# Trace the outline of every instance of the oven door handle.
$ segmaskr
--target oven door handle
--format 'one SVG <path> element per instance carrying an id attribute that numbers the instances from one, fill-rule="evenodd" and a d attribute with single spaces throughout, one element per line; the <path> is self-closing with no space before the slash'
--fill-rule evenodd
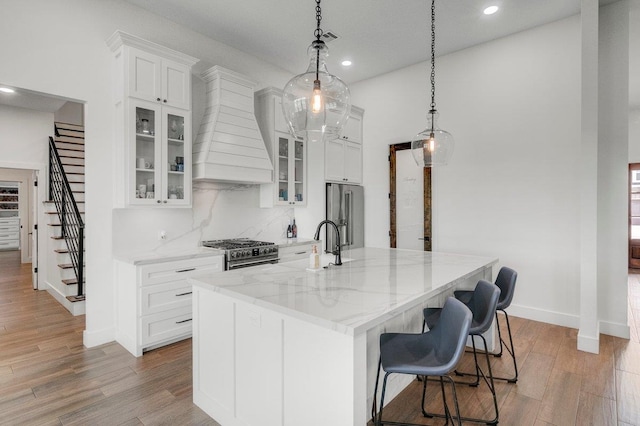
<path id="1" fill-rule="evenodd" d="M 253 265 L 266 264 L 272 264 L 277 263 L 281 259 L 279 258 L 274 258 L 270 259 L 264 259 L 246 262 L 229 264 L 228 268 L 231 270 L 237 268 L 249 266 Z"/>

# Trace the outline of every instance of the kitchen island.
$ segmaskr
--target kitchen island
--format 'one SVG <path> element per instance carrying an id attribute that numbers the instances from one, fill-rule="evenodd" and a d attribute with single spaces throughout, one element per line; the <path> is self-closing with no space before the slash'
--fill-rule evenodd
<path id="1" fill-rule="evenodd" d="M 193 277 L 188 280 L 193 286 L 193 337 L 194 403 L 224 426 L 247 425 L 330 425 L 334 426 L 365 425 L 369 417 L 379 350 L 378 344 L 379 334 L 388 331 L 420 332 L 423 307 L 441 305 L 454 289 L 472 289 L 479 278 L 491 279 L 496 258 L 378 248 L 362 248 L 342 252 L 343 265 L 312 271 L 307 270 L 308 260 L 258 266 L 222 273 Z M 388 402 L 409 383 L 411 378 L 398 375 L 387 386 Z"/>

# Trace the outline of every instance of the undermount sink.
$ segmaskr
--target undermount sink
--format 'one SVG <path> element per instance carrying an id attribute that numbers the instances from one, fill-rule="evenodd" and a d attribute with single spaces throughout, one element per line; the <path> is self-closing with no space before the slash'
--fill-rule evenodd
<path id="1" fill-rule="evenodd" d="M 326 253 L 319 256 L 320 259 L 319 263 L 321 268 L 325 267 L 329 265 L 329 263 L 334 264 L 335 260 L 335 255 Z M 354 259 L 342 257 L 342 260 L 341 258 L 343 264 L 351 261 Z"/>

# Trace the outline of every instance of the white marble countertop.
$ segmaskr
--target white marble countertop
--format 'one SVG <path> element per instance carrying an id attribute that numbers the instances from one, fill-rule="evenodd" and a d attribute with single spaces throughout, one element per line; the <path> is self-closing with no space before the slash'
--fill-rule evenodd
<path id="1" fill-rule="evenodd" d="M 190 278 L 191 284 L 229 296 L 349 335 L 357 335 L 383 322 L 390 317 L 409 308 L 420 304 L 482 270 L 497 263 L 497 258 L 379 248 L 360 248 L 342 252 L 343 265 L 312 271 L 307 270 L 308 259 L 277 264 L 264 265 Z"/>
<path id="2" fill-rule="evenodd" d="M 118 253 L 114 254 L 114 258 L 117 260 L 135 265 L 142 265 L 162 262 L 175 261 L 221 255 L 224 255 L 223 251 L 216 249 L 204 247 L 199 247 L 192 249 L 179 249 L 168 251 L 140 252 L 132 253 Z"/>

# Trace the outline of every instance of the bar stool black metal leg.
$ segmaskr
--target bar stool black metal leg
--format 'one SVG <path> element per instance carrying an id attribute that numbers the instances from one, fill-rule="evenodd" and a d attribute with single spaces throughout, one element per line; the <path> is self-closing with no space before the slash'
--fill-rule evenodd
<path id="1" fill-rule="evenodd" d="M 498 353 L 493 353 L 494 357 L 501 357 L 503 353 L 503 339 L 502 339 L 500 323 L 499 322 L 498 312 L 496 309 L 495 317 L 498 334 L 499 339 L 500 349 Z"/>
<path id="2" fill-rule="evenodd" d="M 508 335 L 509 339 L 509 345 L 502 337 L 500 331 L 500 326 L 498 322 L 498 331 L 500 342 L 500 353 L 493 355 L 497 357 L 502 356 L 502 345 L 504 344 L 505 349 L 511 357 L 513 362 L 514 372 L 514 377 L 494 377 L 495 380 L 502 380 L 506 381 L 510 383 L 516 383 L 518 378 L 518 371 L 514 345 L 510 326 L 510 322 L 508 314 L 503 309 L 499 310 L 504 313 L 507 326 Z M 497 320 L 497 311 L 496 313 L 496 322 Z"/>

